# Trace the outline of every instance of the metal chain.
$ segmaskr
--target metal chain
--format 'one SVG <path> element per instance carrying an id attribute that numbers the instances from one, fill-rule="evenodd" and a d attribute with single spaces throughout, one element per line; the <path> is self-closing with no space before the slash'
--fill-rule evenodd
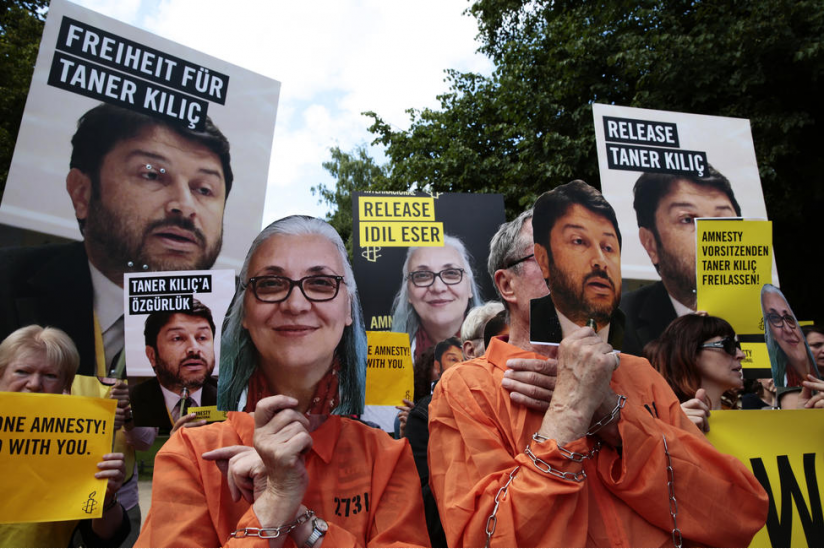
<path id="1" fill-rule="evenodd" d="M 289 533 L 300 525 L 304 523 L 316 514 L 312 510 L 308 510 L 300 515 L 293 521 L 285 525 L 274 527 L 254 528 L 248 527 L 234 531 L 229 535 L 229 539 L 233 538 L 257 537 L 265 539 L 273 539 Z"/>
<path id="2" fill-rule="evenodd" d="M 665 435 L 662 435 L 665 453 L 667 458 L 668 489 L 669 493 L 669 510 L 673 520 L 672 538 L 675 547 L 681 549 L 683 542 L 682 534 L 677 524 L 678 507 L 674 492 L 674 470 L 672 466 L 672 461 L 669 453 Z"/>
<path id="3" fill-rule="evenodd" d="M 591 426 L 585 435 L 592 436 L 614 420 L 618 415 L 620 411 L 624 406 L 627 400 L 626 396 L 619 394 L 617 402 L 610 414 Z"/>
<path id="4" fill-rule="evenodd" d="M 532 452 L 529 444 L 524 451 L 524 452 L 533 462 L 536 468 L 543 473 L 551 475 L 564 480 L 579 482 L 583 482 L 587 477 L 586 473 L 583 470 L 576 473 L 555 469 L 550 464 L 539 458 Z"/>
<path id="5" fill-rule="evenodd" d="M 557 445 L 559 452 L 568 459 L 579 463 L 586 459 L 592 459 L 599 453 L 602 443 L 599 439 L 593 448 L 588 453 L 584 454 L 578 452 L 570 451 L 561 445 Z"/>
<path id="6" fill-rule="evenodd" d="M 495 504 L 492 512 L 487 521 L 485 532 L 487 536 L 486 539 L 485 548 L 490 548 L 491 538 L 495 531 L 497 524 L 497 514 L 500 503 L 500 497 L 507 492 L 508 489 L 520 467 L 518 466 L 511 472 L 507 481 L 498 491 L 495 497 Z"/>

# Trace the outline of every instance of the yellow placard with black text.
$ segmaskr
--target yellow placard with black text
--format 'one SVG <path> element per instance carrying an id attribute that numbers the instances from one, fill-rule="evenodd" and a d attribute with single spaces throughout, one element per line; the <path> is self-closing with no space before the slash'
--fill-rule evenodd
<path id="1" fill-rule="evenodd" d="M 0 475 L 0 523 L 61 521 L 101 517 L 108 480 L 95 478 L 102 455 L 112 452 L 112 446 L 116 400 L 65 395 L 4 392 L 0 398 L 0 470 L 5 472 Z"/>
<path id="2" fill-rule="evenodd" d="M 721 317 L 730 323 L 741 341 L 742 349 L 746 356 L 742 361 L 743 368 L 771 368 L 763 337 L 763 330 L 760 294 L 764 284 L 772 283 L 772 225 L 770 221 L 758 220 L 701 218 L 696 220 L 696 236 L 697 242 L 696 269 L 697 310 L 707 311 L 711 315 Z"/>
<path id="3" fill-rule="evenodd" d="M 366 406 L 395 406 L 401 404 L 403 399 L 412 400 L 414 383 L 413 362 L 410 351 L 409 336 L 405 333 L 367 331 L 367 342 L 368 346 L 365 402 Z"/>
<path id="4" fill-rule="evenodd" d="M 767 492 L 770 502 L 766 524 L 753 538 L 750 547 L 820 547 L 824 541 L 824 515 L 822 511 L 822 490 L 824 486 L 824 414 L 819 410 L 728 410 L 712 412 L 707 438 L 720 452 L 735 456 L 746 465 Z M 732 514 L 729 520 L 734 520 L 734 508 Z"/>
<path id="5" fill-rule="evenodd" d="M 359 224 L 359 241 L 361 247 L 398 247 L 443 246 L 443 223 L 436 221 L 434 201 L 433 197 L 401 196 L 360 196 L 357 209 Z"/>

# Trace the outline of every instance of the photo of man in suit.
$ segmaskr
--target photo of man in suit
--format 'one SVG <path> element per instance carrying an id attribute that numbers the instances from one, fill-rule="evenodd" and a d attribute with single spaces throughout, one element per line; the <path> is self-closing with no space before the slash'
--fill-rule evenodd
<path id="1" fill-rule="evenodd" d="M 600 192 L 583 181 L 576 180 L 542 194 L 535 203 L 533 217 L 534 253 L 550 291 L 549 295 L 532 301 L 530 311 L 530 341 L 534 343 L 560 343 L 564 336 L 594 319 L 597 333 L 615 348 L 620 350 L 623 333 L 623 316 L 618 307 L 621 297 L 621 236 L 615 212 Z"/>
<path id="2" fill-rule="evenodd" d="M 181 125 L 103 103 L 83 114 L 72 140 L 72 153 L 65 185 L 84 239 L 76 243 L 0 250 L 0 339 L 23 325 L 35 323 L 57 327 L 67 332 L 80 350 L 81 363 L 76 383 L 85 377 L 104 376 L 114 370 L 123 346 L 123 276 L 124 272 L 207 269 L 214 264 L 222 245 L 224 208 L 233 183 L 228 140 L 208 118 L 204 131 L 193 131 Z"/>
<path id="3" fill-rule="evenodd" d="M 192 310 L 183 312 L 153 312 L 146 318 L 144 333 L 146 355 L 155 371 L 156 377 L 131 387 L 130 392 L 134 420 L 137 426 L 154 426 L 170 429 L 178 419 L 187 413 L 181 407 L 200 406 L 212 406 L 216 404 L 216 383 L 210 378 L 215 366 L 214 338 L 215 326 L 210 309 L 194 298 Z"/>
<path id="4" fill-rule="evenodd" d="M 728 179 L 710 165 L 707 176 L 701 177 L 684 174 L 675 175 L 669 174 L 643 173 L 634 185 L 634 203 L 641 242 L 662 280 L 625 294 L 620 306 L 626 316 L 626 330 L 623 351 L 633 354 L 640 355 L 645 344 L 659 336 L 674 318 L 696 311 L 696 260 L 695 217 L 740 217 L 741 210 Z"/>

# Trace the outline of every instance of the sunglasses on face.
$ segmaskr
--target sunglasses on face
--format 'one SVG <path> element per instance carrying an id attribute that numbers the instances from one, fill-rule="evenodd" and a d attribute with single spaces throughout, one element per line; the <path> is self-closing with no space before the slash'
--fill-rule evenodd
<path id="1" fill-rule="evenodd" d="M 702 344 L 699 348 L 702 349 L 718 349 L 723 351 L 733 357 L 737 356 L 737 351 L 741 350 L 740 342 L 732 336 L 726 336 L 718 342 L 710 342 Z"/>

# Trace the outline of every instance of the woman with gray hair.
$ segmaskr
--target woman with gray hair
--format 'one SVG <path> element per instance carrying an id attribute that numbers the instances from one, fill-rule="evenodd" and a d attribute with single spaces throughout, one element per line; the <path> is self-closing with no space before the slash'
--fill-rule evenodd
<path id="1" fill-rule="evenodd" d="M 271 546 L 282 546 L 288 537 L 297 546 L 384 546 L 399 542 L 426 544 L 426 536 L 417 475 L 409 446 L 355 420 L 331 414 L 357 414 L 362 411 L 366 358 L 366 340 L 356 285 L 341 237 L 325 221 L 305 216 L 291 216 L 272 223 L 255 239 L 243 265 L 240 282 L 224 328 L 217 407 L 230 411 L 227 422 L 178 431 L 158 454 L 155 463 L 152 507 L 136 546 L 219 546 L 234 538 L 258 537 L 267 539 Z"/>
<path id="2" fill-rule="evenodd" d="M 469 255 L 462 241 L 456 237 L 445 235 L 443 247 L 409 247 L 403 267 L 403 281 L 393 304 L 392 331 L 409 333 L 413 356 L 417 358 L 423 351 L 448 338 L 460 335 L 460 328 L 468 311 L 482 303 L 478 286 L 475 280 Z"/>
<path id="3" fill-rule="evenodd" d="M 766 342 L 768 352 L 772 366 L 773 377 L 776 388 L 793 387 L 800 387 L 804 381 L 808 381 L 808 376 L 819 377 L 815 361 L 799 325 L 782 292 L 776 287 L 770 284 L 766 284 L 762 287 L 761 298 Z"/>

